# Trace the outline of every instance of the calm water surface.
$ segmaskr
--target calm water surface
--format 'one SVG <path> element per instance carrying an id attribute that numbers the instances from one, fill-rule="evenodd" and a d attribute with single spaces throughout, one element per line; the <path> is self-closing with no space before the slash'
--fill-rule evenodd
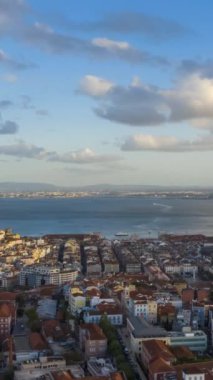
<path id="1" fill-rule="evenodd" d="M 121 231 L 142 236 L 149 236 L 153 237 L 163 232 L 172 233 L 201 233 L 213 235 L 213 200 L 173 199 L 139 198 L 128 198 L 105 197 L 101 198 L 61 199 L 0 199 L 0 229 L 11 227 L 16 232 L 26 235 L 36 236 L 51 233 L 82 233 L 98 231 L 108 237 L 112 237 L 116 233 Z"/>

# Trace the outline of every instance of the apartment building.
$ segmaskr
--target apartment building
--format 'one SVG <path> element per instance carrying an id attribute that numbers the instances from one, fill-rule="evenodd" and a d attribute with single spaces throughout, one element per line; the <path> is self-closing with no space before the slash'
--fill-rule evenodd
<path id="1" fill-rule="evenodd" d="M 91 357 L 103 357 L 106 355 L 107 349 L 107 339 L 102 330 L 97 324 L 84 324 L 79 326 L 79 341 L 81 350 L 83 351 L 86 359 L 90 358 Z"/>
<path id="2" fill-rule="evenodd" d="M 12 303 L 6 302 L 1 302 L 0 305 L 0 339 L 1 341 L 10 335 L 12 324 L 13 320 L 15 320 L 16 314 L 16 308 Z"/>
<path id="3" fill-rule="evenodd" d="M 153 324 L 157 322 L 157 304 L 156 300 L 143 294 L 136 292 L 132 292 L 129 299 L 129 309 L 131 313 L 135 316 L 140 316 L 142 317 L 149 322 Z"/>
<path id="4" fill-rule="evenodd" d="M 100 304 L 96 306 L 96 309 L 87 311 L 84 315 L 84 322 L 87 323 L 94 323 L 99 324 L 100 320 L 102 316 L 107 315 L 107 317 L 111 323 L 113 325 L 117 326 L 121 326 L 123 323 L 123 314 L 120 308 L 116 305 L 102 305 Z"/>
<path id="5" fill-rule="evenodd" d="M 65 283 L 74 281 L 78 275 L 78 271 L 74 270 L 67 269 L 54 266 L 52 267 L 45 265 L 32 265 L 30 266 L 26 266 L 21 269 L 19 276 L 19 284 L 23 286 L 35 287 L 39 287 L 39 286 L 52 284 L 56 285 L 60 285 Z"/>

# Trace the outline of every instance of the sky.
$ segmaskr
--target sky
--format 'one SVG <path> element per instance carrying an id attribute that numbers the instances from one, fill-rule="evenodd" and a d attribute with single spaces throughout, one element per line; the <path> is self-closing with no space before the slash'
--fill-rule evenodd
<path id="1" fill-rule="evenodd" d="M 213 25 L 212 20 L 213 0 L 143 0 L 0 0 L 0 182 L 43 182 L 66 186 L 76 186 L 98 184 L 128 184 L 182 186 L 213 186 L 212 166 L 213 160 L 213 52 L 212 45 Z"/>

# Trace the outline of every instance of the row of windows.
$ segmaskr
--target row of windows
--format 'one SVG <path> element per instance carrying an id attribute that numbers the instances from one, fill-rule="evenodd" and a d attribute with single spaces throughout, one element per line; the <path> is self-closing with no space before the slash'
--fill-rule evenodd
<path id="1" fill-rule="evenodd" d="M 190 376 L 189 375 L 188 380 L 203 380 L 203 376 L 192 376 L 194 377 Z"/>

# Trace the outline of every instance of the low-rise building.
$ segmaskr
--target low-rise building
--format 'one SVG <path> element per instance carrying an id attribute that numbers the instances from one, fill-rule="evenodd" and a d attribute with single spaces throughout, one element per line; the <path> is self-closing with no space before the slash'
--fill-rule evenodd
<path id="1" fill-rule="evenodd" d="M 0 302 L 0 339 L 1 341 L 8 337 L 10 334 L 13 322 L 14 323 L 15 323 L 16 317 L 16 308 L 14 304 L 9 302 Z"/>
<path id="2" fill-rule="evenodd" d="M 151 361 L 157 357 L 159 357 L 163 359 L 169 364 L 171 364 L 175 362 L 175 357 L 171 352 L 168 347 L 163 341 L 151 339 L 152 340 L 143 341 L 141 348 L 142 348 L 141 353 L 141 360 L 143 364 L 144 367 L 148 370 Z"/>
<path id="3" fill-rule="evenodd" d="M 169 344 L 170 340 L 169 335 L 168 337 L 168 332 L 162 328 L 158 326 L 154 326 L 147 322 L 144 318 L 140 317 L 137 317 L 129 315 L 127 319 L 127 328 L 129 332 L 130 342 L 132 352 L 133 352 L 141 358 L 142 350 L 142 345 L 144 341 L 156 339 L 154 340 L 162 340 L 164 343 Z"/>
<path id="4" fill-rule="evenodd" d="M 140 316 L 144 318 L 146 320 L 151 323 L 156 323 L 157 321 L 157 304 L 156 300 L 143 294 L 137 292 L 133 292 L 130 294 L 129 303 L 129 309 L 131 313 L 135 316 Z"/>
<path id="5" fill-rule="evenodd" d="M 90 358 L 91 357 L 103 357 L 106 355 L 107 347 L 107 339 L 102 330 L 97 324 L 84 324 L 79 326 L 79 341 L 80 347 L 84 354 L 86 359 Z"/>
<path id="6" fill-rule="evenodd" d="M 83 294 L 83 293 L 80 289 L 76 289 L 76 291 L 72 291 L 72 289 L 69 296 L 69 302 L 70 310 L 73 315 L 78 314 L 81 312 L 86 305 L 86 298 Z"/>
<path id="7" fill-rule="evenodd" d="M 54 284 L 57 285 L 61 285 L 67 282 L 72 282 L 76 279 L 78 275 L 78 271 L 70 269 L 62 268 L 55 266 L 40 265 L 34 264 L 35 265 L 26 266 L 21 269 L 19 277 L 19 283 L 21 286 L 38 287 L 44 285 Z"/>
<path id="8" fill-rule="evenodd" d="M 119 326 L 123 325 L 123 314 L 120 308 L 116 305 L 106 305 L 98 304 L 94 310 L 89 310 L 85 312 L 84 317 L 84 322 L 87 323 L 94 323 L 99 324 L 100 320 L 102 316 L 107 316 L 112 325 Z"/>
<path id="9" fill-rule="evenodd" d="M 196 330 L 198 331 L 184 332 L 169 332 L 168 334 L 170 338 L 169 344 L 173 347 L 181 346 L 185 346 L 189 348 L 192 352 L 197 352 L 202 353 L 206 351 L 207 347 L 207 335 L 201 330 Z"/>

